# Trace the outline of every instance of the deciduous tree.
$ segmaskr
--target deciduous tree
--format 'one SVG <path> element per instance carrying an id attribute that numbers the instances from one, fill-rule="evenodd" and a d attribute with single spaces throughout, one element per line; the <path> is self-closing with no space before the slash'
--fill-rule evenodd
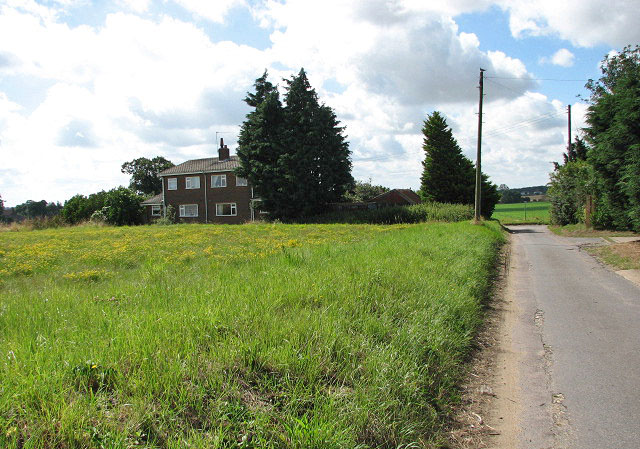
<path id="1" fill-rule="evenodd" d="M 148 195 L 154 195 L 162 192 L 162 182 L 158 175 L 162 171 L 175 166 L 172 162 L 161 156 L 150 159 L 144 157 L 138 158 L 128 162 L 123 163 L 121 169 L 122 173 L 131 174 L 130 188 L 138 193 Z"/>
<path id="2" fill-rule="evenodd" d="M 373 185 L 370 180 L 365 182 L 361 181 L 356 181 L 352 189 L 345 193 L 344 198 L 346 201 L 355 202 L 366 202 L 390 190 L 389 188 L 379 185 Z"/>

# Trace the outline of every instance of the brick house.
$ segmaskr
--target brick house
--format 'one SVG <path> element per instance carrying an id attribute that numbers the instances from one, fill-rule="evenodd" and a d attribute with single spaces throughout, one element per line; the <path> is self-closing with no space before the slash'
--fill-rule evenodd
<path id="1" fill-rule="evenodd" d="M 233 171 L 241 164 L 237 156 L 230 156 L 229 149 L 221 139 L 218 157 L 190 160 L 165 170 L 158 175 L 162 180 L 163 189 L 162 193 L 144 201 L 145 217 L 149 222 L 164 215 L 168 206 L 173 206 L 177 222 L 185 222 L 218 223 L 235 224 L 254 220 L 257 213 L 252 206 L 260 200 L 253 195 L 253 189 L 244 178 L 237 177 Z"/>

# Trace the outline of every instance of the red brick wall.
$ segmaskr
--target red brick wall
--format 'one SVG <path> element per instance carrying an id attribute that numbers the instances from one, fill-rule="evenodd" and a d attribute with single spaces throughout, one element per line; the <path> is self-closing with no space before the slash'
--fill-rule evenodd
<path id="1" fill-rule="evenodd" d="M 205 222 L 206 216 L 209 223 L 223 223 L 232 224 L 243 223 L 251 219 L 250 212 L 251 186 L 236 186 L 236 176 L 231 170 L 226 172 L 186 175 L 167 176 L 163 177 L 165 199 L 166 205 L 172 205 L 175 209 L 177 220 L 181 222 Z M 216 216 L 216 203 L 236 203 L 237 216 Z M 180 204 L 198 204 L 198 217 L 179 217 L 179 208 Z M 226 174 L 227 187 L 211 188 L 211 177 L 212 175 Z M 200 189 L 186 189 L 186 177 L 198 176 L 200 180 Z M 177 190 L 168 190 L 168 178 L 177 178 Z M 205 188 L 207 208 L 205 214 Z"/>

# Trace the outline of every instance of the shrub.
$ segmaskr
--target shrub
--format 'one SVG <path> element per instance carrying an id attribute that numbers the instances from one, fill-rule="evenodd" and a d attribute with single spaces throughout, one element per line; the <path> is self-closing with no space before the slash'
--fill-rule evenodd
<path id="1" fill-rule="evenodd" d="M 118 226 L 140 224 L 142 220 L 142 209 L 141 204 L 142 198 L 130 189 L 124 187 L 120 187 L 111 190 L 106 193 L 105 206 L 102 210 L 106 218 L 107 223 Z"/>
<path id="2" fill-rule="evenodd" d="M 558 167 L 555 171 L 550 174 L 551 181 L 548 194 L 551 205 L 550 215 L 552 224 L 562 225 L 573 224 L 584 221 L 584 208 L 586 201 L 586 196 L 593 192 L 594 184 L 594 180 L 593 170 L 590 164 L 585 161 L 577 160 Z"/>

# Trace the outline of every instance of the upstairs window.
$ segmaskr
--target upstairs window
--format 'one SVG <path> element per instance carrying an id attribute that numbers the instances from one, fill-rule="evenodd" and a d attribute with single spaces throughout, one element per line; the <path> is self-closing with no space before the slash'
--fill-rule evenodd
<path id="1" fill-rule="evenodd" d="M 247 186 L 248 184 L 247 179 L 245 178 L 237 177 L 236 175 L 236 186 Z"/>
<path id="2" fill-rule="evenodd" d="M 180 205 L 179 208 L 179 216 L 182 217 L 197 217 L 198 215 L 198 205 L 196 204 L 188 204 L 186 205 Z"/>
<path id="3" fill-rule="evenodd" d="M 237 214 L 236 203 L 217 203 L 216 206 L 216 216 L 236 216 Z"/>
<path id="4" fill-rule="evenodd" d="M 194 177 L 186 177 L 185 179 L 186 185 L 186 189 L 196 189 L 200 188 L 200 178 L 201 177 L 198 176 Z"/>
<path id="5" fill-rule="evenodd" d="M 170 190 L 177 190 L 177 178 L 168 178 L 167 181 L 167 189 Z"/>
<path id="6" fill-rule="evenodd" d="M 227 175 L 223 174 L 221 175 L 212 175 L 211 178 L 211 187 L 214 188 L 218 188 L 227 187 L 226 176 Z"/>

